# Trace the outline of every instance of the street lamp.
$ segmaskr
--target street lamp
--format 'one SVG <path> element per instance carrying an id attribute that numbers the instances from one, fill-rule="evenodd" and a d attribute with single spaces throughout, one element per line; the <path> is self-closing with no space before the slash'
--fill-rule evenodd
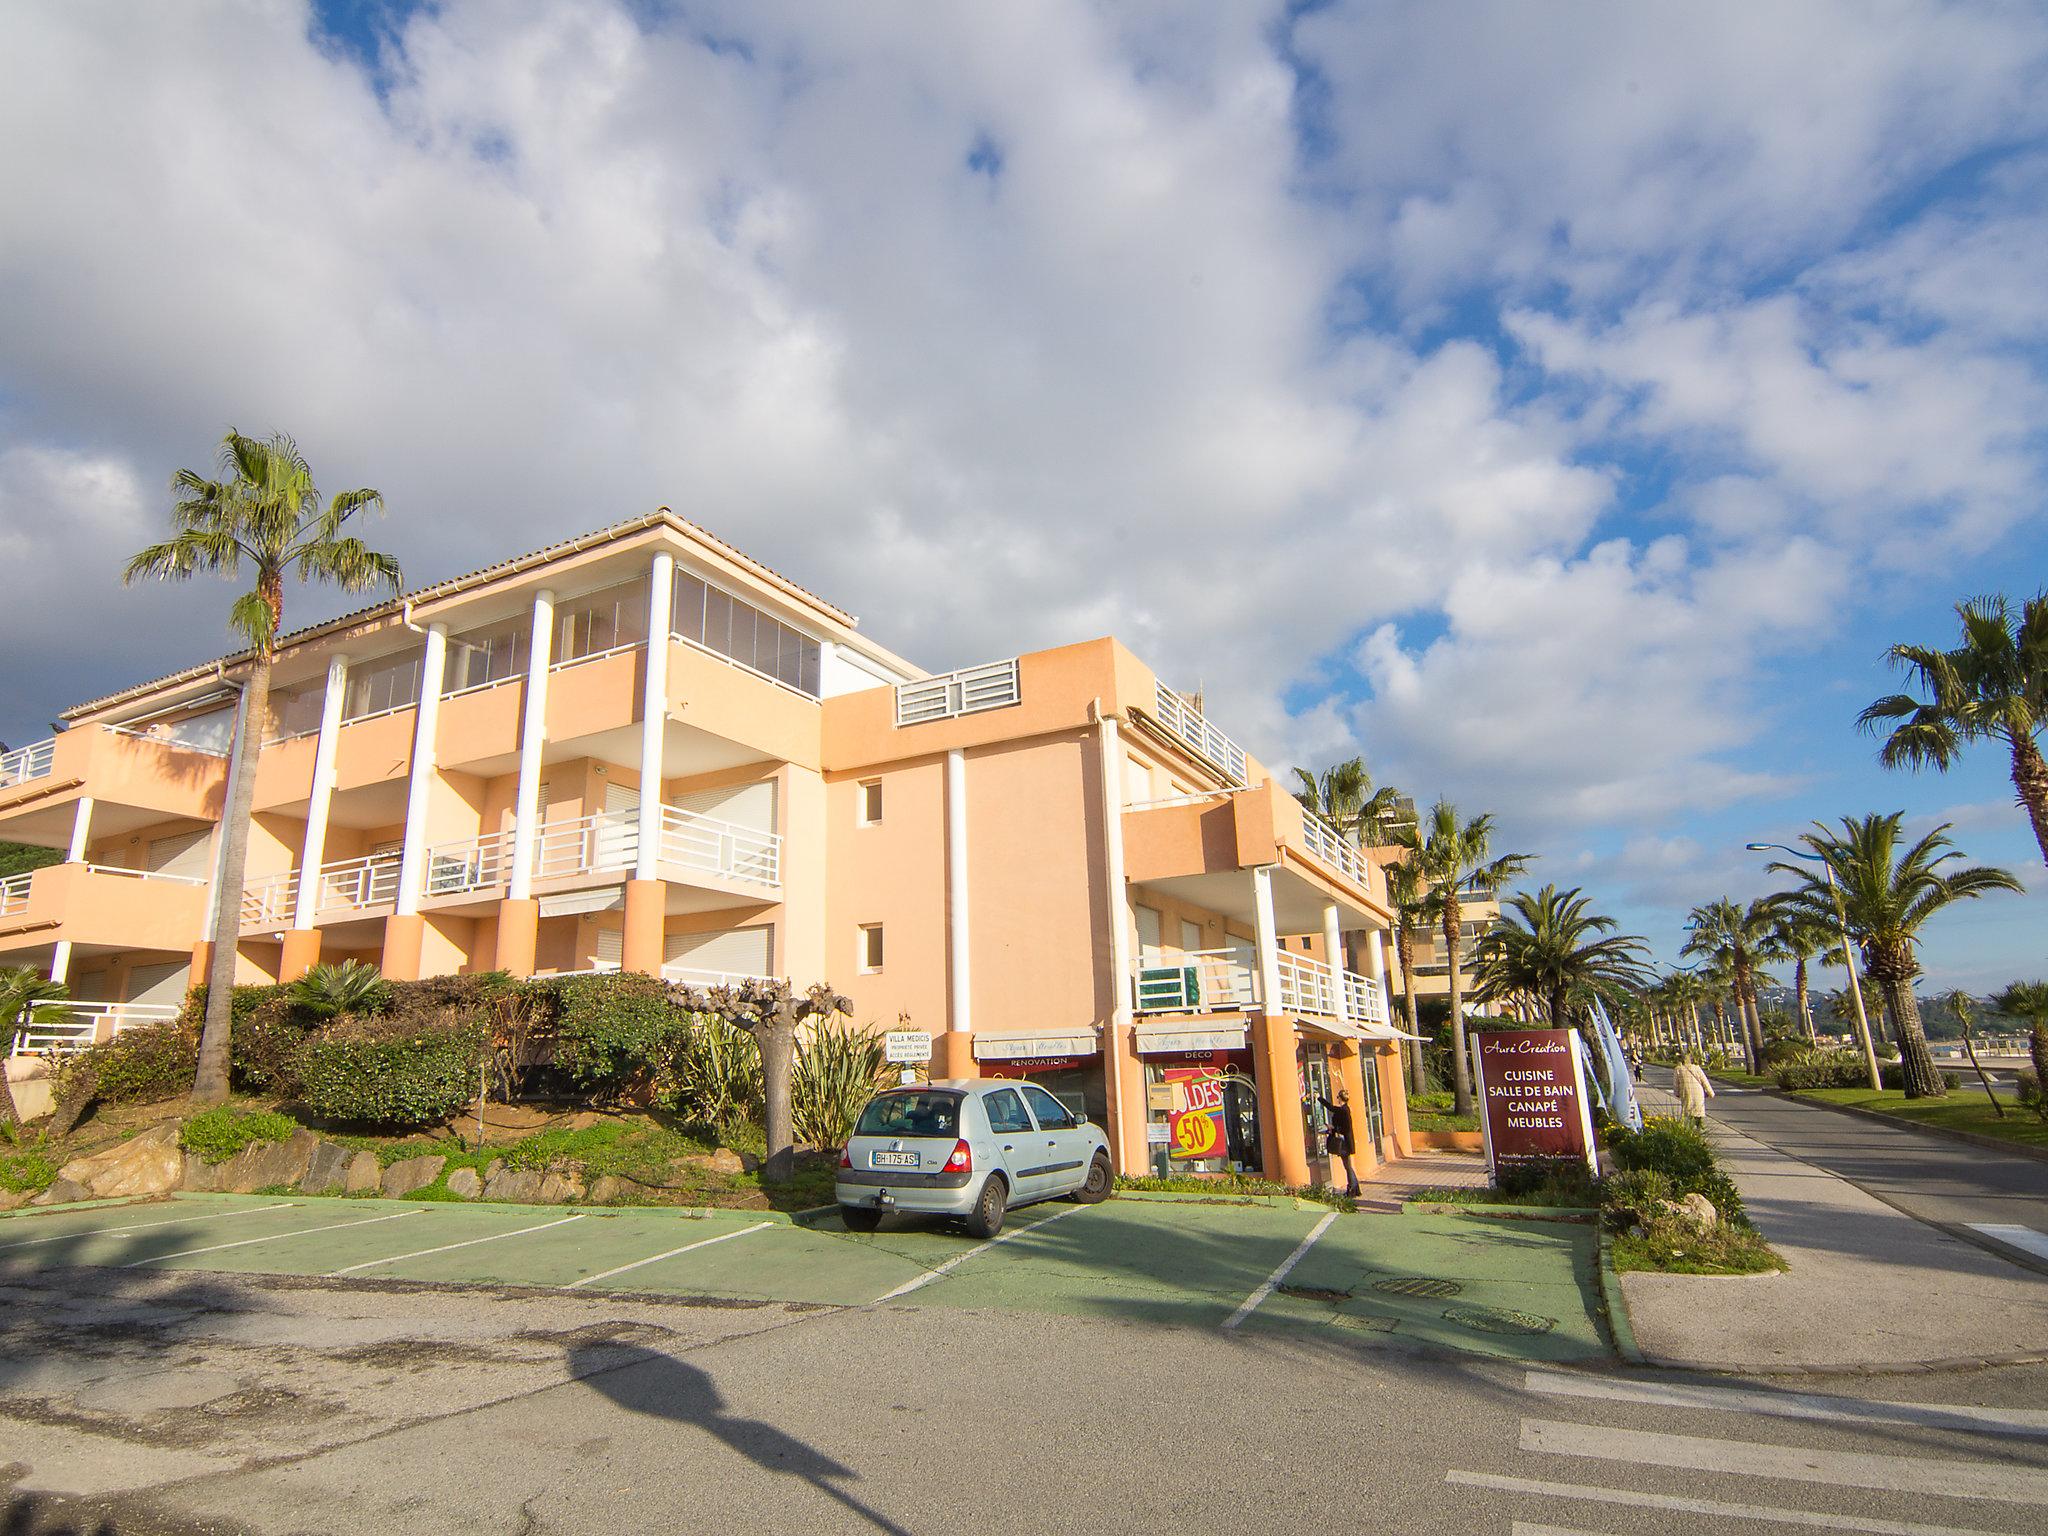
<path id="1" fill-rule="evenodd" d="M 1846 921 L 1845 908 L 1830 865 L 1826 859 L 1814 852 L 1803 852 L 1782 844 L 1759 842 L 1745 844 L 1747 851 L 1783 851 L 1795 859 L 1821 864 L 1837 915 L 1850 989 L 1857 1019 L 1858 1035 L 1873 1091 L 1881 1090 L 1882 1080 L 1874 1049 L 1856 966 L 1854 951 Z"/>

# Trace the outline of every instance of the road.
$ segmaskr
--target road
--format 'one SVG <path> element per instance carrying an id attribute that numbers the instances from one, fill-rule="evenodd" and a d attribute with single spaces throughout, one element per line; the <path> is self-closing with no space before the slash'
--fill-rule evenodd
<path id="1" fill-rule="evenodd" d="M 1930 1224 L 1973 1241 L 1986 1241 L 1982 1228 L 2020 1228 L 2035 1235 L 2034 1257 L 2048 1265 L 2048 1161 L 1957 1141 L 1911 1128 L 1804 1104 L 1757 1090 L 1718 1084 L 1710 1116 L 1797 1159 L 1837 1174 L 1878 1198 Z"/>

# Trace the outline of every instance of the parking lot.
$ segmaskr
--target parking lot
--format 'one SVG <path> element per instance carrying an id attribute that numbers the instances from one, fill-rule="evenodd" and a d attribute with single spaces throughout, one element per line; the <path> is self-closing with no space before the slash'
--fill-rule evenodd
<path id="1" fill-rule="evenodd" d="M 1117 1199 L 1096 1207 L 1051 1203 L 1016 1212 L 1000 1238 L 979 1244 L 955 1227 L 898 1217 L 874 1235 L 848 1233 L 831 1210 L 790 1218 L 764 1213 L 545 1207 L 186 1194 L 167 1201 L 15 1214 L 0 1222 L 0 1278 L 48 1277 L 51 1270 L 203 1271 L 323 1277 L 339 1284 L 434 1283 L 852 1307 L 883 1306 L 1059 1313 L 1199 1329 L 1331 1331 L 1363 1342 L 1382 1337 L 1531 1360 L 1565 1361 L 1607 1355 L 1590 1229 L 1556 1223 L 1487 1221 L 1461 1216 L 1343 1216 L 1291 1205 Z"/>

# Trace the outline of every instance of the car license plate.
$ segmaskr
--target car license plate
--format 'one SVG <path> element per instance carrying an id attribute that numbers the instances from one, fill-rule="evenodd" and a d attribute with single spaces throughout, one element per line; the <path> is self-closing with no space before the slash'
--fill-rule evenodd
<path id="1" fill-rule="evenodd" d="M 877 1151 L 871 1154 L 871 1167 L 916 1167 L 920 1160 L 918 1153 L 911 1151 Z"/>

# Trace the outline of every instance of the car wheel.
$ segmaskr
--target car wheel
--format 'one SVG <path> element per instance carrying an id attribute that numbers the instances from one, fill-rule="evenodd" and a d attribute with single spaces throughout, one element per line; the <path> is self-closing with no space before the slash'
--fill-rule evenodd
<path id="1" fill-rule="evenodd" d="M 878 1229 L 884 1213 L 879 1209 L 870 1207 L 842 1206 L 840 1212 L 843 1223 L 850 1232 L 871 1233 Z"/>
<path id="2" fill-rule="evenodd" d="M 1114 1176 L 1106 1153 L 1098 1152 L 1091 1163 L 1085 1181 L 1068 1197 L 1076 1203 L 1085 1204 L 1100 1203 L 1110 1197 L 1114 1186 Z"/>
<path id="3" fill-rule="evenodd" d="M 1002 1230 L 1006 1213 L 1007 1185 L 1000 1174 L 991 1173 L 985 1181 L 975 1207 L 966 1219 L 967 1231 L 977 1238 L 992 1238 Z"/>

